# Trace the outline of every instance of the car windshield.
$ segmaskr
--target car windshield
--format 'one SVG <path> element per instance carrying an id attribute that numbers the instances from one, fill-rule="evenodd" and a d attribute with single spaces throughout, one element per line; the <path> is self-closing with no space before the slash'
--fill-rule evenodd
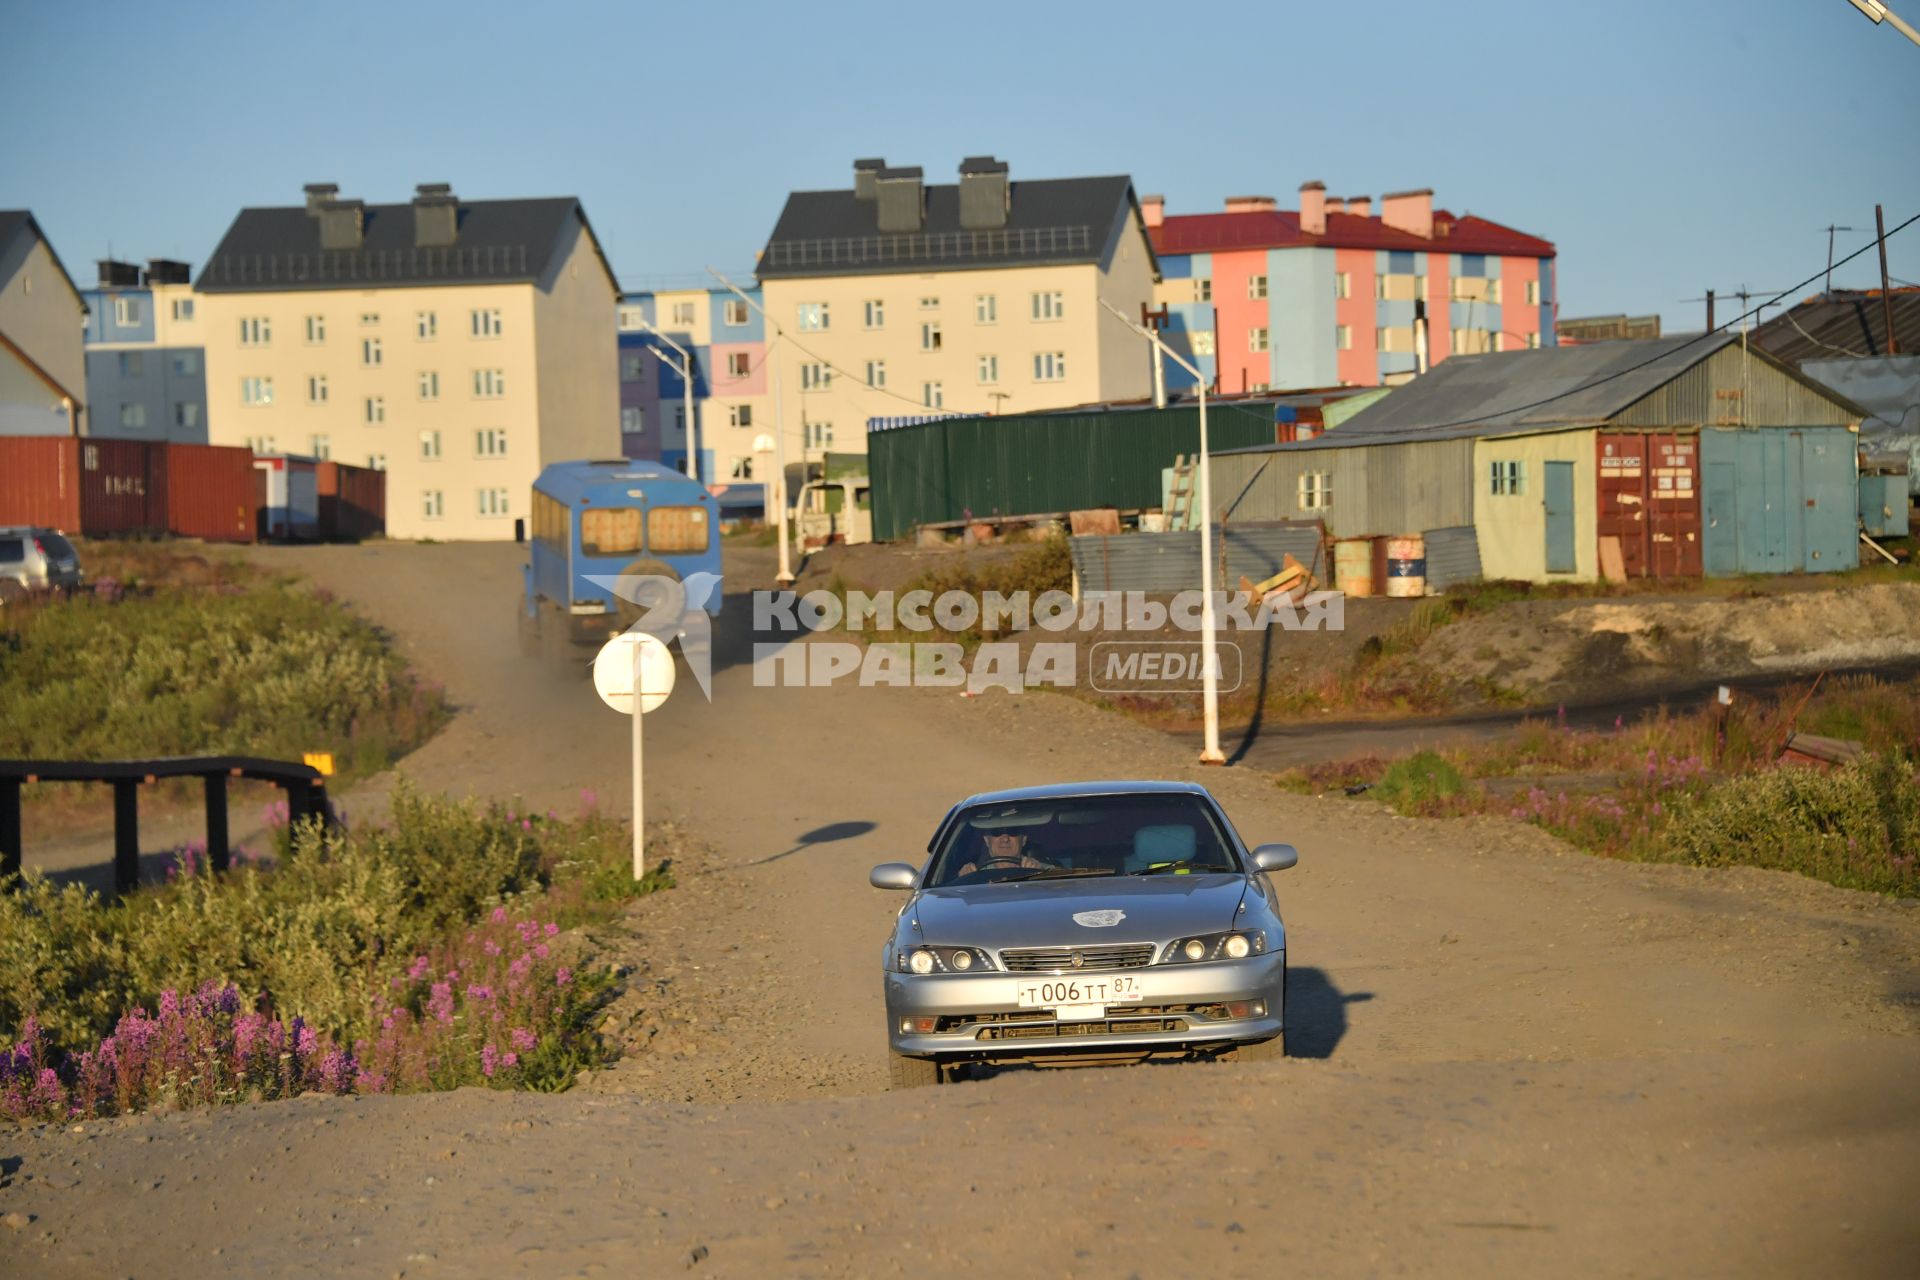
<path id="1" fill-rule="evenodd" d="M 1081 796 L 978 805 L 963 811 L 948 825 L 926 881 L 927 887 L 1040 881 L 1097 876 L 1139 876 L 1239 871 L 1239 860 L 1211 808 L 1201 797 L 1179 794 Z"/>

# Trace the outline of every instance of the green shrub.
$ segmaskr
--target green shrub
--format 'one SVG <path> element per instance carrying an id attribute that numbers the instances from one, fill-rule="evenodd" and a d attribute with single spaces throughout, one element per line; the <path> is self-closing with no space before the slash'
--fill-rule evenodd
<path id="1" fill-rule="evenodd" d="M 1024 591 L 1034 602 L 1047 591 L 1070 592 L 1073 579 L 1071 548 L 1067 536 L 1054 535 L 1009 559 L 983 565 L 959 562 L 928 570 L 911 580 L 902 591 L 925 590 L 936 600 L 945 592 L 958 591 L 979 599 L 991 591 L 1009 597 Z M 978 625 L 961 632 L 948 632 L 943 628 L 935 628 L 944 638 L 971 645 L 980 643 L 986 636 Z"/>
<path id="2" fill-rule="evenodd" d="M 1734 778 L 1715 786 L 1675 818 L 1668 832 L 1671 855 L 1678 860 L 1709 866 L 1748 864 L 1798 872 L 1842 886 L 1920 897 L 1920 787 L 1911 765 L 1892 756 L 1875 756 L 1832 771 L 1786 767 Z"/>
<path id="3" fill-rule="evenodd" d="M 1457 768 L 1442 756 L 1430 750 L 1424 750 L 1414 755 L 1397 761 L 1388 767 L 1373 791 L 1374 796 L 1402 813 L 1419 814 L 1435 812 L 1467 790 L 1467 784 Z"/>

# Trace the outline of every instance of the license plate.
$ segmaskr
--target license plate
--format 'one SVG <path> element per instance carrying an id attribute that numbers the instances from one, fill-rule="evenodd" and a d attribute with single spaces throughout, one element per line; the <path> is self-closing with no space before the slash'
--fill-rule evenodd
<path id="1" fill-rule="evenodd" d="M 1024 1008 L 1055 1008 L 1062 1020 L 1096 1020 L 1105 1016 L 1105 1005 L 1140 1001 L 1144 994 L 1139 978 L 1131 975 L 1116 975 L 1103 978 L 1059 978 L 1020 983 L 1017 988 L 1017 1003 Z"/>

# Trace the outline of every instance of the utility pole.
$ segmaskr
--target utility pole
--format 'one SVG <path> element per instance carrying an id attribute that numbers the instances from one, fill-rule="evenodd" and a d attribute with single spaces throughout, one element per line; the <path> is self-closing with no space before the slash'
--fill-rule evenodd
<path id="1" fill-rule="evenodd" d="M 1715 329 L 1715 291 L 1709 288 L 1705 294 L 1706 316 L 1706 329 L 1710 335 Z"/>
<path id="2" fill-rule="evenodd" d="M 1833 264 L 1834 244 L 1835 233 L 1842 230 L 1850 232 L 1856 230 L 1848 226 L 1838 226 L 1830 224 L 1827 230 L 1829 237 L 1829 247 L 1825 280 L 1825 293 L 1830 295 L 1832 291 L 1831 276 Z"/>
<path id="3" fill-rule="evenodd" d="M 693 361 L 690 353 L 644 319 L 639 322 L 642 330 L 649 333 L 678 353 L 680 361 L 677 366 L 656 347 L 647 348 L 656 358 L 680 375 L 683 383 L 683 411 L 688 457 L 687 475 L 697 483 L 701 481 L 698 457 L 698 442 L 693 395 Z"/>
<path id="4" fill-rule="evenodd" d="M 1885 244 L 1886 238 L 1882 205 L 1876 204 L 1875 210 L 1881 283 L 1881 293 L 1883 309 L 1883 321 L 1886 332 L 1885 354 L 1890 355 L 1898 354 L 1898 343 L 1894 331 L 1892 306 Z"/>

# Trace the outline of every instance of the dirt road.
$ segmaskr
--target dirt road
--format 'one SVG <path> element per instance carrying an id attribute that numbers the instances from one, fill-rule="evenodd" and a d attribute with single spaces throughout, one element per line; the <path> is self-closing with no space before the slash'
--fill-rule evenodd
<path id="1" fill-rule="evenodd" d="M 730 600 L 711 704 L 685 685 L 648 723 L 650 812 L 679 818 L 709 844 L 673 892 L 643 902 L 626 925 L 640 967 L 618 1022 L 636 1052 L 571 1094 L 550 1098 L 480 1094 L 298 1103 L 22 1132 L 0 1140 L 1 1275 L 632 1274 L 685 1266 L 719 1274 L 1075 1274 L 1460 1273 L 1570 1266 L 1597 1274 L 1907 1274 L 1920 1241 L 1910 1196 L 1920 1169 L 1920 903 L 1891 903 L 1772 873 L 1604 863 L 1513 823 L 1402 821 L 1372 806 L 1284 795 L 1252 769 L 1200 771 L 1177 741 L 1059 696 L 957 698 L 950 690 L 755 689 Z M 1303 859 L 1282 881 L 1293 967 L 1289 1061 L 1266 1065 L 1029 1072 L 913 1095 L 884 1095 L 877 953 L 897 898 L 865 887 L 872 862 L 916 855 L 951 800 L 990 786 L 1102 776 L 1197 777 L 1212 786 L 1247 839 L 1292 839 Z M 382 620 L 463 709 L 453 726 L 406 764 L 430 788 L 625 807 L 626 725 L 597 703 L 580 672 L 553 673 L 517 657 L 509 612 L 519 564 L 512 548 L 444 545 L 274 551 Z M 380 786 L 349 798 L 358 813 L 377 810 Z M 735 588 L 763 556 L 730 563 Z"/>

